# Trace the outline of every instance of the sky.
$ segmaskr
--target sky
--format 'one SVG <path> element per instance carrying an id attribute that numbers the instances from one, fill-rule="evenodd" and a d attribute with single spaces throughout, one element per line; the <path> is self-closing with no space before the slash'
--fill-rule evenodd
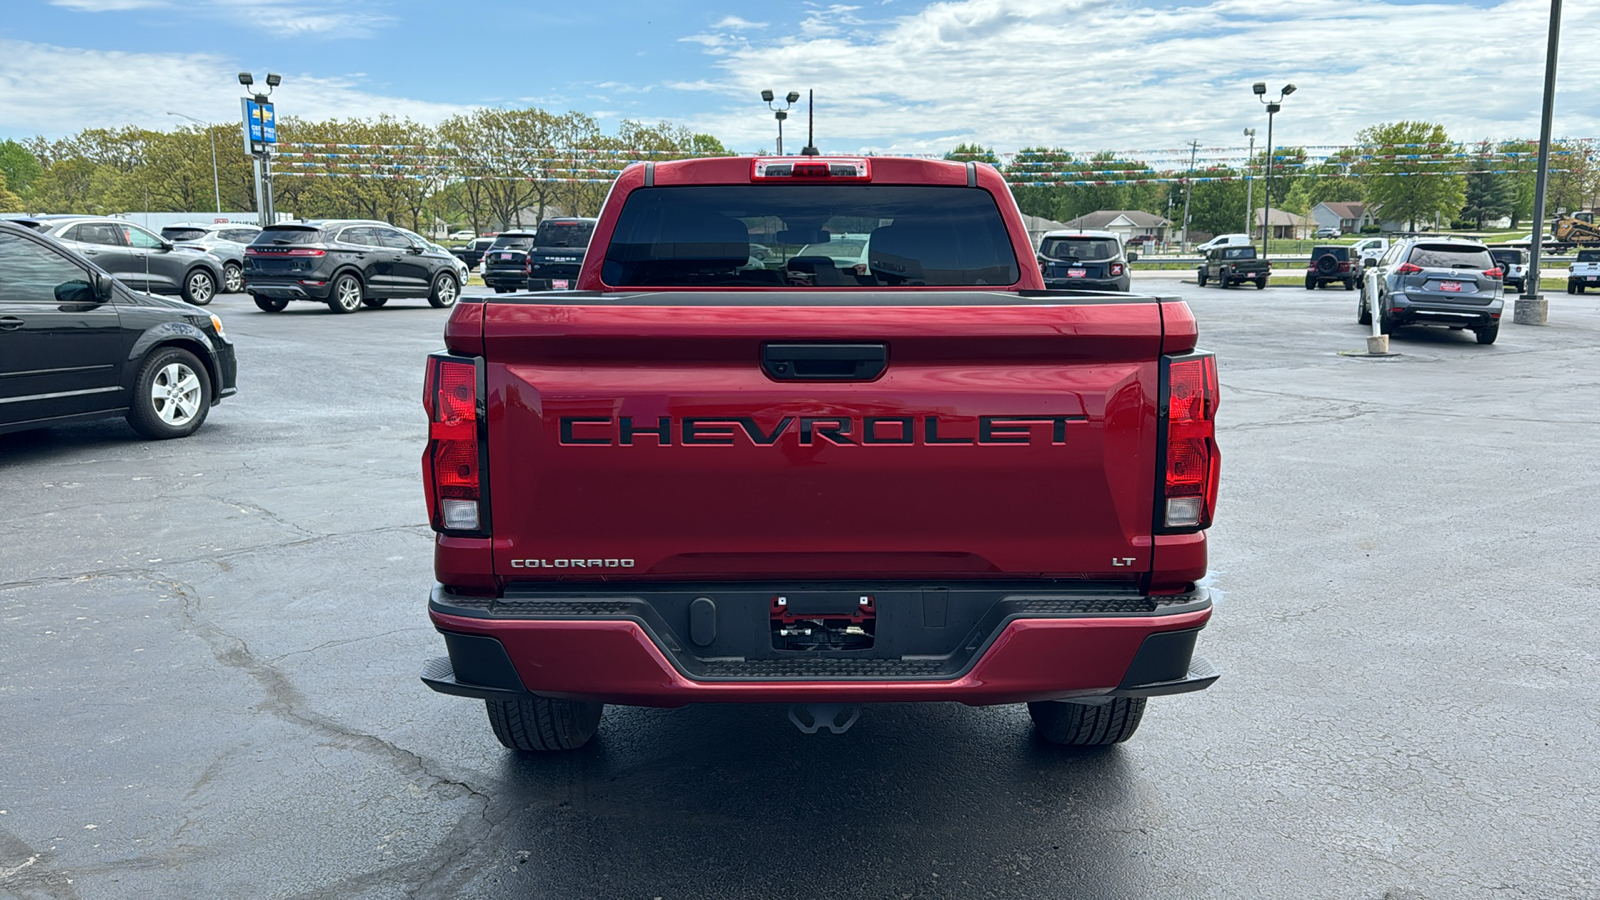
<path id="1" fill-rule="evenodd" d="M 272 95 L 279 115 L 318 118 L 393 114 L 431 123 L 478 106 L 529 107 L 589 113 L 612 131 L 622 119 L 664 120 L 713 134 L 743 153 L 773 149 L 776 123 L 759 98 L 760 89 L 816 91 L 817 144 L 826 152 L 941 152 L 968 140 L 1006 151 L 1044 144 L 1085 151 L 1244 146 L 1247 126 L 1265 140 L 1266 115 L 1250 84 L 1298 85 L 1275 120 L 1278 145 L 1349 144 L 1362 126 L 1408 118 L 1442 123 L 1459 140 L 1537 137 L 1549 1 L 1541 0 L 865 0 L 859 3 L 656 0 L 635 3 L 532 0 L 0 0 L 0 138 L 62 137 L 89 126 L 174 127 L 177 112 L 212 122 L 239 118 L 237 72 L 281 72 L 284 84 Z M 1556 138 L 1600 136 L 1600 1 L 1566 3 L 1554 130 Z M 785 127 L 787 150 L 803 146 L 804 99 Z"/>

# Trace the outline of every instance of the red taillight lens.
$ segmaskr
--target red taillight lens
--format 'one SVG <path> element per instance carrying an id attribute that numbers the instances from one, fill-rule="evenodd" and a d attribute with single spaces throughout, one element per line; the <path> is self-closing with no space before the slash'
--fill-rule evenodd
<path id="1" fill-rule="evenodd" d="M 453 531 L 478 531 L 482 528 L 480 453 L 478 434 L 478 397 L 476 364 L 430 356 L 425 380 L 424 405 L 429 415 L 429 445 L 424 457 L 424 475 L 427 482 L 430 518 L 435 529 Z"/>
<path id="2" fill-rule="evenodd" d="M 1493 278 L 1500 279 L 1504 277 L 1503 269 L 1496 267 L 1485 271 L 1484 275 Z"/>
<path id="3" fill-rule="evenodd" d="M 321 257 L 326 255 L 326 250 L 313 248 L 301 248 L 283 249 L 267 247 L 263 248 L 248 246 L 245 250 L 245 255 L 256 256 L 285 257 Z"/>
<path id="4" fill-rule="evenodd" d="M 1119 277 L 1124 274 L 1125 268 L 1123 264 L 1113 262 L 1110 267 L 1110 274 L 1114 277 Z"/>
<path id="5" fill-rule="evenodd" d="M 1395 270 L 1397 274 L 1405 275 L 1410 274 L 1417 274 L 1423 272 L 1422 267 L 1409 263 L 1404 263 L 1399 266 Z"/>
<path id="6" fill-rule="evenodd" d="M 1166 436 L 1161 523 L 1167 530 L 1198 530 L 1209 526 L 1216 501 L 1220 469 L 1220 453 L 1215 440 L 1215 414 L 1220 397 L 1215 356 L 1205 356 L 1169 361 Z"/>

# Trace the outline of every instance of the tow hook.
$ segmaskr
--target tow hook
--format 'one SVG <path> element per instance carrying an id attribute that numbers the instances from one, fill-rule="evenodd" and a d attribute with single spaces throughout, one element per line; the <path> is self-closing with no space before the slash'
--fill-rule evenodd
<path id="1" fill-rule="evenodd" d="M 835 734 L 845 734 L 860 718 L 861 709 L 858 704 L 831 704 L 791 704 L 788 710 L 788 719 L 804 734 L 815 734 L 824 727 Z M 810 719 L 810 725 L 806 724 L 806 719 Z"/>

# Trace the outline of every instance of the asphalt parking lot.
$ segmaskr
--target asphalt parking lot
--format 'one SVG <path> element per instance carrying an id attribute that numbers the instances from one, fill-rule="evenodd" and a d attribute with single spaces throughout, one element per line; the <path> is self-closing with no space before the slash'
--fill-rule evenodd
<path id="1" fill-rule="evenodd" d="M 1439 898 L 1600 896 L 1594 825 L 1600 818 L 1600 728 L 1592 693 L 1600 678 L 1600 515 L 1591 447 L 1600 442 L 1600 298 L 1551 295 L 1549 327 L 1507 324 L 1495 346 L 1478 347 L 1470 332 L 1401 331 L 1387 361 L 1339 357 L 1364 345 L 1351 292 L 1219 290 L 1146 274 L 1134 287 L 1188 297 L 1222 365 L 1223 482 L 1210 577 L 1224 598 L 1200 643 L 1224 678 L 1203 694 L 1154 700 L 1135 739 L 1108 751 L 1072 753 L 1034 741 L 1021 707 L 872 706 L 848 735 L 801 735 L 776 708 L 610 709 L 592 745 L 567 756 L 521 759 L 496 744 L 478 702 L 432 694 L 416 678 L 421 661 L 443 650 L 424 613 L 432 550 L 419 480 L 422 355 L 437 347 L 445 312 L 408 300 L 342 317 L 305 303 L 273 316 L 232 295 L 213 304 L 239 348 L 240 390 L 189 440 L 145 443 L 119 420 L 0 437 L 0 898 L 251 897 L 426 898 L 1195 897 Z"/>

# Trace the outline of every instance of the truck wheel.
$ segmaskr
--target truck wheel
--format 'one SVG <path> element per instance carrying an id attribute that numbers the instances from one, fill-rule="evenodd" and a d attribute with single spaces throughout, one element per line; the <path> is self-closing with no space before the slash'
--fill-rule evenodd
<path id="1" fill-rule="evenodd" d="M 1345 289 L 1348 291 L 1352 291 L 1356 289 L 1356 283 L 1354 279 L 1346 279 L 1344 283 Z"/>
<path id="2" fill-rule="evenodd" d="M 1258 290 L 1265 289 L 1267 285 L 1267 279 L 1264 277 L 1262 278 L 1255 279 L 1255 285 Z"/>
<path id="3" fill-rule="evenodd" d="M 286 308 L 289 302 L 287 299 L 256 296 L 253 299 L 256 306 L 263 311 L 268 312 L 280 312 Z"/>
<path id="4" fill-rule="evenodd" d="M 1480 328 L 1474 329 L 1476 337 L 1477 343 L 1481 345 L 1489 345 L 1494 343 L 1498 334 L 1498 323 L 1492 325 Z"/>
<path id="5" fill-rule="evenodd" d="M 429 304 L 435 308 L 447 308 L 454 305 L 459 295 L 459 286 L 454 276 L 447 274 L 441 274 L 434 282 L 429 298 Z"/>
<path id="6" fill-rule="evenodd" d="M 1313 290 L 1318 286 L 1318 282 L 1312 277 L 1308 275 L 1305 280 L 1305 290 Z"/>
<path id="7" fill-rule="evenodd" d="M 593 735 L 603 714 L 603 704 L 532 696 L 517 700 L 485 700 L 488 716 L 496 737 L 508 749 L 523 751 L 547 751 L 576 749 L 586 744 Z"/>
<path id="8" fill-rule="evenodd" d="M 1571 281 L 1567 282 L 1567 294 L 1576 294 L 1577 292 L 1576 283 Z"/>
<path id="9" fill-rule="evenodd" d="M 1197 281 L 1199 287 L 1205 287 L 1207 283 L 1207 273 L 1203 270 L 1197 271 Z"/>
<path id="10" fill-rule="evenodd" d="M 1108 745 L 1125 741 L 1133 735 L 1140 723 L 1146 703 L 1146 698 L 1113 698 L 1107 704 L 1094 705 L 1065 702 L 1036 702 L 1027 704 L 1037 734 L 1045 740 L 1058 745 L 1083 747 Z"/>
<path id="11" fill-rule="evenodd" d="M 343 273 L 336 278 L 327 303 L 332 312 L 342 314 L 355 312 L 362 306 L 363 291 L 359 280 L 353 274 Z"/>
<path id="12" fill-rule="evenodd" d="M 126 418 L 129 424 L 143 436 L 156 440 L 189 436 L 204 422 L 211 404 L 211 386 L 205 366 L 190 352 L 176 347 L 163 347 L 150 354 L 141 365 Z"/>

